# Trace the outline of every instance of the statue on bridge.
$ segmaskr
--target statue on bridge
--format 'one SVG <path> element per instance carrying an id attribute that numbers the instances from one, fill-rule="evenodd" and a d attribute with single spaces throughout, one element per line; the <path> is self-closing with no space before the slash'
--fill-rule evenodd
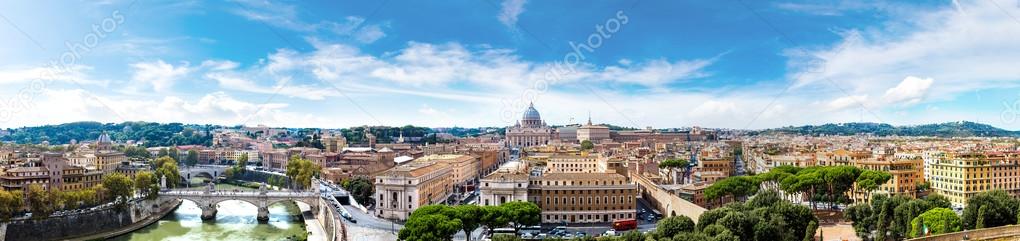
<path id="1" fill-rule="evenodd" d="M 209 182 L 207 186 L 207 188 L 206 193 L 210 193 L 215 191 L 215 184 L 211 182 Z"/>
<path id="2" fill-rule="evenodd" d="M 166 182 L 166 176 L 164 175 L 165 176 L 161 176 L 161 190 L 168 190 L 168 188 Z"/>

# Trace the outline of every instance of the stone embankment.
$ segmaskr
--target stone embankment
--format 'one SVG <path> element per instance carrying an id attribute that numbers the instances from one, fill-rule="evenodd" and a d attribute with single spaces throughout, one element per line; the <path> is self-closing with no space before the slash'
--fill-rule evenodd
<path id="1" fill-rule="evenodd" d="M 15 241 L 77 240 L 100 240 L 119 236 L 144 227 L 157 221 L 177 208 L 181 201 L 173 200 L 162 203 L 148 200 L 144 200 L 130 203 L 127 209 L 121 210 L 112 207 L 40 219 L 27 219 L 13 220 L 0 225 L 0 240 Z"/>

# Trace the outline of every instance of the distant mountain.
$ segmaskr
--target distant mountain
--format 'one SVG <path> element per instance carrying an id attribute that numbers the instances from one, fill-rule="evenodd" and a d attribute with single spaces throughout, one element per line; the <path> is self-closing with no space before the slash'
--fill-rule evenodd
<path id="1" fill-rule="evenodd" d="M 893 135 L 904 136 L 925 136 L 948 137 L 1016 137 L 1020 136 L 1020 132 L 1001 129 L 985 124 L 966 121 L 953 122 L 910 126 L 896 126 L 880 123 L 849 123 L 817 125 L 793 126 L 764 130 L 760 133 L 781 133 L 811 135 L 843 135 L 872 134 L 878 136 L 889 136 Z"/>

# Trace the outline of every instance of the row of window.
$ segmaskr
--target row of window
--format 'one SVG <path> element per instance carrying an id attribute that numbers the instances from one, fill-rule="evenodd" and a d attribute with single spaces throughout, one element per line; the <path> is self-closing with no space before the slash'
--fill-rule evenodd
<path id="1" fill-rule="evenodd" d="M 594 215 L 590 214 L 584 215 L 585 214 L 573 215 L 545 215 L 545 222 L 608 222 L 612 221 L 619 218 L 634 218 L 634 213 L 627 213 L 625 214 L 604 214 L 600 215 L 596 214 Z"/>
<path id="2" fill-rule="evenodd" d="M 626 181 L 620 180 L 612 180 L 608 181 L 604 180 L 600 181 L 594 181 L 590 180 L 588 181 L 532 181 L 532 185 L 551 185 L 558 186 L 562 185 L 567 186 L 590 185 L 622 185 L 627 184 Z"/>
<path id="3" fill-rule="evenodd" d="M 570 197 L 569 199 L 566 197 L 557 198 L 553 197 L 546 197 L 545 204 L 550 205 L 556 206 L 561 204 L 561 199 L 563 205 L 570 205 L 585 204 L 589 205 L 610 204 L 628 204 L 634 204 L 634 196 L 627 196 L 627 198 L 615 196 L 602 196 L 601 203 L 599 197 L 587 196 L 589 197 Z"/>

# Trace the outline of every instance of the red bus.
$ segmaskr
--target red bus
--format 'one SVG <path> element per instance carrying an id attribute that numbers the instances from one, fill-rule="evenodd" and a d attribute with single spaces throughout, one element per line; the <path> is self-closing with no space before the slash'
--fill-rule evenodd
<path id="1" fill-rule="evenodd" d="M 636 219 L 632 218 L 628 219 L 618 219 L 613 221 L 612 228 L 617 231 L 624 231 L 634 229 L 636 229 L 638 223 Z"/>

